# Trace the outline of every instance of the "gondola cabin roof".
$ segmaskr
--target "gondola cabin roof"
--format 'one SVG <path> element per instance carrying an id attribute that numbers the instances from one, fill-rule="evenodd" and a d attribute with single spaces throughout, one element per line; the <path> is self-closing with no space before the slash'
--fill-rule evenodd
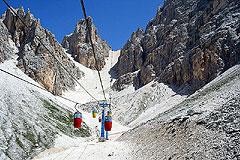
<path id="1" fill-rule="evenodd" d="M 74 117 L 75 118 L 82 118 L 82 113 L 80 112 L 75 112 Z"/>

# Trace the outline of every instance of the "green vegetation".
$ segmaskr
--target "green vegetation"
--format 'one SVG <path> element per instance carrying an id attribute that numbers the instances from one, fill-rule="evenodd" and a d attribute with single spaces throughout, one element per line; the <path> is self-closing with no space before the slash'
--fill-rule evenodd
<path id="1" fill-rule="evenodd" d="M 23 137 L 32 142 L 32 144 L 35 144 L 36 142 L 34 133 L 29 130 L 28 129 L 26 133 L 23 133 Z"/>
<path id="2" fill-rule="evenodd" d="M 44 107 L 45 107 L 53 113 L 55 112 L 59 112 L 60 110 L 56 107 L 52 105 L 49 101 L 42 99 L 41 99 L 44 105 Z"/>
<path id="3" fill-rule="evenodd" d="M 22 143 L 19 139 L 20 138 L 16 137 L 16 142 L 19 147 L 23 149 L 24 149 L 24 145 Z"/>
<path id="4" fill-rule="evenodd" d="M 83 123 L 83 127 L 79 129 L 74 129 L 73 124 L 73 115 L 70 111 L 64 110 L 59 110 L 60 106 L 59 106 L 55 104 L 56 106 L 53 105 L 49 102 L 45 100 L 41 99 L 45 107 L 49 110 L 48 115 L 49 113 L 49 117 L 48 118 L 52 121 L 56 123 L 56 128 L 60 130 L 63 133 L 69 136 L 87 137 L 91 135 L 89 131 L 90 130 L 85 123 Z"/>

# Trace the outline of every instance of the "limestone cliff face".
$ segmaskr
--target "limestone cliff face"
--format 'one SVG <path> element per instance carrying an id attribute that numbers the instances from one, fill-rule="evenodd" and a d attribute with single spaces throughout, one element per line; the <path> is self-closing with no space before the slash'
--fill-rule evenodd
<path id="1" fill-rule="evenodd" d="M 10 46 L 9 40 L 11 36 L 10 35 L 6 27 L 2 21 L 0 19 L 0 63 L 1 63 L 6 60 L 15 55 L 10 54 L 13 53 L 13 49 Z"/>
<path id="2" fill-rule="evenodd" d="M 136 71 L 140 69 L 143 63 L 143 49 L 141 45 L 141 40 L 144 36 L 143 35 L 143 30 L 139 27 L 137 31 L 138 32 L 133 32 L 130 39 L 127 42 L 121 50 L 119 60 L 118 58 L 118 62 L 114 68 L 117 68 L 118 74 L 120 76 L 127 73 Z"/>
<path id="3" fill-rule="evenodd" d="M 236 64 L 240 62 L 240 6 L 238 0 L 183 0 L 166 0 L 163 7 L 159 6 L 156 16 L 148 24 L 145 32 L 138 37 L 132 37 L 122 49 L 118 62 L 114 67 L 120 76 L 129 72 L 134 72 L 140 69 L 139 76 L 140 87 L 144 85 L 156 78 L 160 81 L 175 85 L 180 88 L 188 87 L 190 92 L 193 92 L 212 80 L 219 74 Z M 124 64 L 131 64 L 129 68 L 124 67 Z"/>
<path id="4" fill-rule="evenodd" d="M 34 35 L 38 36 L 47 47 L 58 59 L 68 70 L 74 77 L 79 78 L 81 77 L 82 73 L 75 65 L 67 56 L 64 51 L 62 47 L 55 38 L 55 36 L 49 31 L 40 26 L 40 20 L 35 19 L 28 8 L 28 10 L 25 14 L 23 7 L 16 10 L 17 13 L 30 28 L 25 27 L 20 20 L 15 17 L 12 12 L 8 9 L 2 18 L 4 23 L 17 47 L 19 48 L 18 59 L 18 67 L 24 71 L 28 75 L 39 83 L 43 86 L 49 91 L 57 95 L 61 95 L 63 90 L 70 89 L 74 89 L 75 83 L 68 75 L 63 69 L 54 59 L 48 51 L 40 43 L 34 36 Z"/>
<path id="5" fill-rule="evenodd" d="M 83 19 L 78 22 L 74 31 L 69 35 L 65 36 L 62 42 L 62 46 L 66 49 L 67 49 L 69 53 L 71 53 L 75 60 L 87 67 L 91 68 L 92 69 L 96 69 L 94 56 L 93 55 L 92 49 L 89 38 L 86 23 L 84 19 Z M 101 39 L 101 38 L 98 34 L 98 33 L 97 29 L 93 23 L 93 19 L 90 17 L 88 17 L 88 21 L 90 26 L 90 31 L 92 40 L 95 47 L 95 52 L 97 57 L 98 67 L 100 70 L 104 67 L 105 63 L 105 57 L 109 57 L 109 52 L 111 48 L 107 43 L 105 40 Z"/>

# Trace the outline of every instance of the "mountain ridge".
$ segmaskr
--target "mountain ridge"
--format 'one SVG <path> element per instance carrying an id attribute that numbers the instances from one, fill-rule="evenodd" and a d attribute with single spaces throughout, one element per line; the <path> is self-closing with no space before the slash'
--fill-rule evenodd
<path id="1" fill-rule="evenodd" d="M 117 72 L 119 77 L 127 73 L 139 70 L 138 76 L 136 77 L 139 88 L 157 78 L 161 82 L 171 84 L 179 88 L 188 88 L 189 93 L 193 93 L 212 80 L 219 74 L 235 64 L 239 63 L 240 59 L 239 46 L 240 48 L 239 35 L 240 28 L 239 23 L 239 2 L 235 0 L 227 1 L 220 1 L 216 0 L 206 1 L 178 1 L 170 0 L 165 2 L 163 7 L 159 7 L 156 15 L 147 25 L 145 33 L 141 33 L 141 38 L 132 36 L 121 50 L 121 54 L 118 62 L 113 68 Z M 126 67 L 128 63 L 130 67 Z"/>

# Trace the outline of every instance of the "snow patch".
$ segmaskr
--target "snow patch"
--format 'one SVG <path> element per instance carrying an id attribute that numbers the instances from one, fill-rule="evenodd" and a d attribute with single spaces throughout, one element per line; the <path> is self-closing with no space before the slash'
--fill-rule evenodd
<path id="1" fill-rule="evenodd" d="M 99 100 L 103 100 L 104 99 L 101 86 L 99 80 L 98 74 L 96 70 L 92 70 L 73 60 L 73 58 L 70 54 L 66 53 L 70 59 L 72 59 L 77 67 L 79 67 L 80 70 L 84 72 L 84 76 L 83 78 L 79 80 L 80 84 L 90 92 L 95 98 Z M 104 89 L 105 89 L 107 98 L 109 98 L 109 92 L 111 77 L 110 73 L 109 75 L 110 68 L 114 66 L 117 62 L 118 58 L 120 54 L 120 51 L 110 51 L 109 56 L 106 60 L 106 64 L 100 73 L 102 78 Z M 66 97 L 70 98 L 83 104 L 91 101 L 93 100 L 79 85 L 75 87 L 76 91 L 67 91 L 63 93 L 63 96 Z M 114 79 L 113 79 L 112 83 L 116 80 Z"/>

